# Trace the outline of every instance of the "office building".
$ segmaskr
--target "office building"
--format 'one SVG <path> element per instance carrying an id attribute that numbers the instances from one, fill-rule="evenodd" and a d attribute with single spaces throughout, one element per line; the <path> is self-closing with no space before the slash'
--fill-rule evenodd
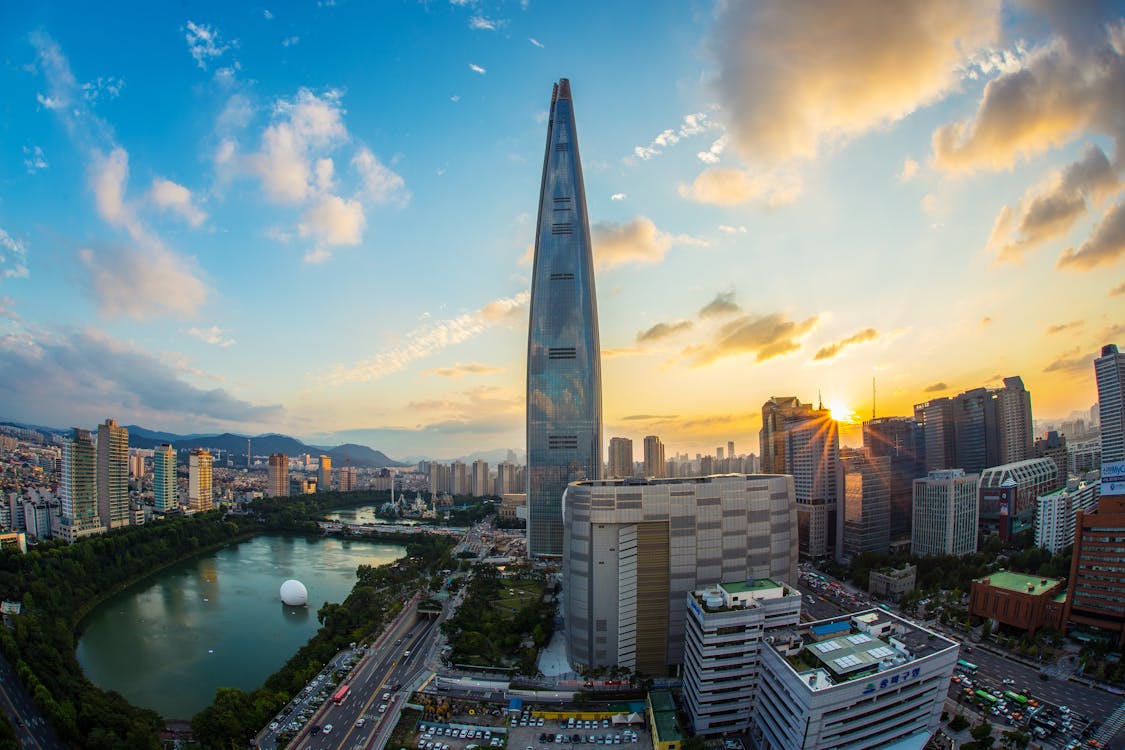
<path id="1" fill-rule="evenodd" d="M 170 443 L 164 443 L 155 449 L 153 459 L 154 501 L 154 506 L 157 511 L 163 513 L 178 506 L 177 459 L 176 451 Z"/>
<path id="2" fill-rule="evenodd" d="M 924 437 L 923 426 L 912 417 L 882 417 L 863 422 L 863 452 L 869 458 L 885 457 L 889 459 L 888 475 L 886 481 L 888 487 L 890 510 L 890 523 L 889 536 L 891 540 L 909 540 L 912 518 L 913 480 L 925 476 Z"/>
<path id="3" fill-rule="evenodd" d="M 869 571 L 868 590 L 873 596 L 897 602 L 906 594 L 911 592 L 915 589 L 917 576 L 917 566 L 908 564 L 899 569 L 889 568 Z"/>
<path id="4" fill-rule="evenodd" d="M 771 644 L 761 649 L 761 672 L 751 732 L 759 750 L 802 750 L 808 748 L 847 748 L 851 750 L 882 748 L 922 748 L 938 729 L 950 681 L 958 656 L 958 643 L 886 612 L 876 610 L 769 632 Z"/>
<path id="5" fill-rule="evenodd" d="M 1012 572 L 1000 571 L 972 581 L 970 593 L 969 612 L 972 616 L 990 619 L 1000 624 L 1034 637 L 1036 631 L 1043 627 L 1049 627 L 1059 631 L 1063 631 L 1066 590 L 1066 581 Z"/>
<path id="6" fill-rule="evenodd" d="M 844 554 L 852 558 L 863 553 L 885 554 L 889 551 L 890 537 L 890 489 L 891 459 L 885 456 L 869 458 L 861 457 L 844 460 Z"/>
<path id="7" fill-rule="evenodd" d="M 566 532 L 562 572 L 565 595 L 567 651 L 572 664 L 590 668 L 617 665 L 652 675 L 666 674 L 669 665 L 682 663 L 685 619 L 684 600 L 690 590 L 726 581 L 769 578 L 780 583 L 795 582 L 797 558 L 793 480 L 787 476 L 759 475 L 727 475 L 695 478 L 582 481 L 568 486 L 564 502 Z"/>
<path id="8" fill-rule="evenodd" d="M 1100 480 L 1093 479 L 1088 481 L 1075 478 L 1069 480 L 1066 486 L 1037 497 L 1037 509 L 1035 515 L 1035 545 L 1056 554 L 1062 552 L 1073 544 L 1075 539 L 1076 519 L 1078 513 L 1090 514 L 1096 512 L 1100 491 Z"/>
<path id="9" fill-rule="evenodd" d="M 1065 478 L 1060 473 L 1054 461 L 1045 457 L 1031 459 L 989 468 L 983 471 L 979 478 L 979 502 L 978 521 L 980 525 L 978 539 L 981 543 L 989 535 L 998 535 L 1005 543 L 1013 536 L 1033 528 L 1037 497 L 1057 489 L 1065 483 Z"/>
<path id="10" fill-rule="evenodd" d="M 1101 356 L 1094 361 L 1095 372 L 1098 394 L 1098 411 L 1100 428 L 1101 460 L 1103 464 L 1125 461 L 1125 353 L 1119 352 L 1117 345 L 1109 344 L 1102 347 Z"/>
<path id="11" fill-rule="evenodd" d="M 270 454 L 268 461 L 268 477 L 267 496 L 276 497 L 288 496 L 290 492 L 289 473 L 289 457 L 280 453 Z"/>
<path id="12" fill-rule="evenodd" d="M 116 420 L 108 419 L 98 427 L 97 452 L 97 481 L 98 509 L 101 525 L 108 529 L 129 525 L 130 519 L 129 506 L 128 430 L 118 425 Z"/>
<path id="13" fill-rule="evenodd" d="M 1125 534 L 1125 495 L 1108 496 L 1104 494 L 1099 498 L 1097 512 L 1088 514 L 1078 510 L 1075 521 L 1076 527 L 1066 602 L 1065 621 L 1072 628 L 1103 633 L 1112 638 L 1119 648 L 1125 647 L 1125 556 L 1121 555 L 1122 538 Z"/>
<path id="14" fill-rule="evenodd" d="M 99 515 L 97 483 L 97 451 L 90 431 L 74 427 L 72 438 L 62 443 L 62 465 L 60 481 L 60 535 L 71 543 L 80 537 L 105 531 Z"/>
<path id="15" fill-rule="evenodd" d="M 1049 458 L 1054 461 L 1059 471 L 1059 476 L 1064 479 L 1068 477 L 1068 442 L 1065 435 L 1061 435 L 1056 431 L 1048 431 L 1044 437 L 1036 438 L 1033 447 L 1033 458 Z"/>
<path id="16" fill-rule="evenodd" d="M 955 435 L 953 419 L 953 401 L 946 396 L 915 405 L 915 421 L 921 426 L 923 437 L 925 470 L 929 472 L 956 467 L 955 444 Z"/>
<path id="17" fill-rule="evenodd" d="M 332 488 L 332 468 L 331 457 L 323 454 L 321 454 L 319 458 L 318 468 L 317 487 L 318 492 L 329 492 Z"/>
<path id="18" fill-rule="evenodd" d="M 1030 394 L 1019 376 L 1003 378 L 1003 387 L 993 391 L 997 400 L 999 449 L 999 464 L 1007 464 L 1016 463 L 1034 457 L 1033 448 L 1034 437 Z"/>
<path id="19" fill-rule="evenodd" d="M 608 478 L 612 479 L 633 477 L 633 447 L 631 439 L 619 437 L 610 438 L 609 445 Z"/>
<path id="20" fill-rule="evenodd" d="M 761 469 L 764 473 L 789 474 L 794 477 L 797 509 L 800 556 L 811 559 L 840 558 L 843 554 L 843 480 L 840 455 L 838 426 L 826 408 L 815 409 L 793 397 L 773 397 L 762 406 L 763 425 L 760 435 L 762 460 Z"/>
<path id="21" fill-rule="evenodd" d="M 799 591 L 769 579 L 755 579 L 746 581 L 722 582 L 715 586 L 689 592 L 686 603 L 687 617 L 684 640 L 683 703 L 696 735 L 702 736 L 747 731 L 750 727 L 759 676 L 759 653 L 765 630 L 799 625 L 802 596 Z"/>
<path id="22" fill-rule="evenodd" d="M 602 463 L 602 405 L 599 337 L 593 264 L 584 187 L 569 80 L 563 78 L 554 86 L 550 110 L 535 245 L 528 340 L 527 385 L 527 441 L 528 549 L 529 556 L 557 556 L 563 554 L 562 495 L 570 481 L 601 478 Z"/>
<path id="23" fill-rule="evenodd" d="M 644 437 L 644 463 L 643 476 L 647 478 L 661 478 L 667 475 L 664 445 L 658 436 L 652 435 Z"/>
<path id="24" fill-rule="evenodd" d="M 929 472 L 927 477 L 915 480 L 914 485 L 911 554 L 915 556 L 944 555 L 962 556 L 976 551 L 978 528 L 978 475 L 967 475 L 959 468 Z"/>
<path id="25" fill-rule="evenodd" d="M 196 448 L 189 452 L 189 480 L 188 503 L 189 510 L 193 513 L 205 512 L 213 509 L 212 469 L 213 461 L 212 455 L 209 450 Z"/>

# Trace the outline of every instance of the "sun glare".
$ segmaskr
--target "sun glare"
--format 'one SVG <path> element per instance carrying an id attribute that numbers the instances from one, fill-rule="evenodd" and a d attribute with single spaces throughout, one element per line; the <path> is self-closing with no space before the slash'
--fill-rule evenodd
<path id="1" fill-rule="evenodd" d="M 855 424 L 858 420 L 856 412 L 852 409 L 837 402 L 829 404 L 830 415 L 832 419 L 838 422 L 848 424 Z"/>

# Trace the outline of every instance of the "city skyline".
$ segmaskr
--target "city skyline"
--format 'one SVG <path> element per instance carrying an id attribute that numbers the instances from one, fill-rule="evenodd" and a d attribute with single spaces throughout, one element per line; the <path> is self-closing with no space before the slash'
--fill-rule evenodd
<path id="1" fill-rule="evenodd" d="M 788 394 L 868 418 L 875 378 L 880 416 L 910 416 L 915 404 L 1022 376 L 1037 420 L 1063 418 L 1096 402 L 1093 362 L 1102 346 L 1125 338 L 1125 206 L 1122 202 L 1120 89 L 1125 78 L 1125 23 L 1112 6 L 1078 12 L 1006 3 L 918 3 L 889 19 L 876 2 L 830 5 L 561 8 L 539 3 L 221 8 L 120 13 L 59 2 L 4 9 L 0 79 L 9 95 L 0 167 L 0 416 L 27 423 L 93 426 L 106 418 L 177 432 L 283 432 L 317 444 L 360 442 L 392 454 L 450 457 L 522 444 L 530 265 L 547 83 L 566 75 L 581 102 L 586 179 L 603 349 L 604 438 L 659 435 L 671 453 L 707 454 L 732 439 L 743 453 L 755 452 L 763 401 Z M 844 428 L 841 441 L 857 446 L 859 429 Z"/>

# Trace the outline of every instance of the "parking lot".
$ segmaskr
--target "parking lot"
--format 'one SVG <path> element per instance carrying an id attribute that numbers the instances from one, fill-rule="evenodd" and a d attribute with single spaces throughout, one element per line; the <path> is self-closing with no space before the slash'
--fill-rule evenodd
<path id="1" fill-rule="evenodd" d="M 415 745 L 420 750 L 471 750 L 475 748 L 508 748 L 512 750 L 575 750 L 583 745 L 598 746 L 616 746 L 622 750 L 652 750 L 648 736 L 641 724 L 625 725 L 614 725 L 610 718 L 591 719 L 574 716 L 550 718 L 538 716 L 530 709 L 517 714 L 512 714 L 507 725 L 503 727 L 429 721 L 420 721 L 414 731 Z"/>

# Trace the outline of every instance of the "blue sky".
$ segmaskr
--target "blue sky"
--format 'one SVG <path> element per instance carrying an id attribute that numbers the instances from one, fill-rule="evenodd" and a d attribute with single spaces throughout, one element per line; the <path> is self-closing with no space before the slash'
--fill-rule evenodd
<path id="1" fill-rule="evenodd" d="M 913 403 L 1020 374 L 1031 391 L 1036 417 L 1060 417 L 1093 404 L 1092 355 L 1125 332 L 1125 222 L 1120 145 L 1125 114 L 1125 24 L 1120 4 L 946 2 L 894 3 L 337 3 L 151 4 L 8 3 L 0 11 L 0 417 L 57 425 L 91 425 L 107 417 L 172 431 L 281 431 L 314 441 L 357 440 L 396 455 L 457 456 L 477 449 L 521 447 L 530 256 L 551 83 L 571 78 L 598 270 L 606 436 L 660 434 L 671 452 L 706 452 L 733 439 L 739 452 L 757 450 L 760 404 L 773 395 L 795 395 L 868 415 L 876 377 L 880 414 L 907 414 Z"/>

